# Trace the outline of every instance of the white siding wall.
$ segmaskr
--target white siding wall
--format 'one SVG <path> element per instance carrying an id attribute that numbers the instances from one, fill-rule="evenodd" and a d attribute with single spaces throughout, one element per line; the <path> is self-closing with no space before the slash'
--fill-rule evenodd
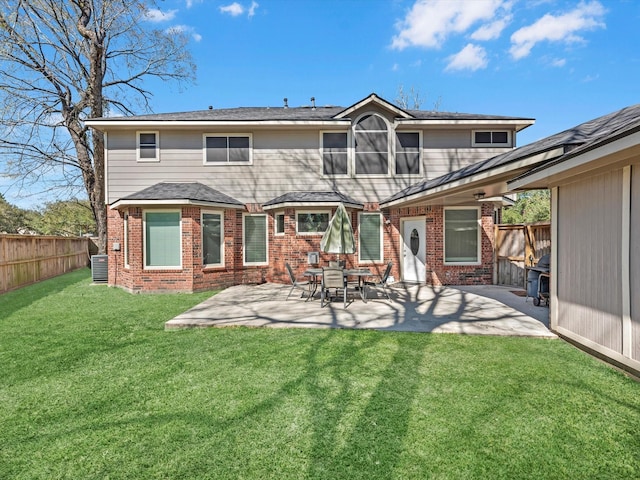
<path id="1" fill-rule="evenodd" d="M 253 164 L 245 166 L 221 166 L 203 165 L 203 133 L 213 133 L 212 130 L 187 131 L 183 130 L 159 130 L 160 162 L 136 163 L 136 131 L 109 131 L 108 138 L 108 204 L 162 181 L 200 181 L 245 203 L 263 203 L 279 195 L 294 191 L 324 191 L 336 189 L 361 201 L 376 202 L 424 178 L 417 176 L 397 177 L 393 175 L 384 177 L 331 178 L 322 175 L 322 164 L 319 148 L 320 128 L 293 132 L 260 130 L 252 132 L 229 130 L 219 133 L 253 133 Z M 442 130 L 423 130 L 423 172 L 425 177 L 431 179 L 470 164 L 502 153 L 508 149 L 470 148 L 471 131 Z"/>

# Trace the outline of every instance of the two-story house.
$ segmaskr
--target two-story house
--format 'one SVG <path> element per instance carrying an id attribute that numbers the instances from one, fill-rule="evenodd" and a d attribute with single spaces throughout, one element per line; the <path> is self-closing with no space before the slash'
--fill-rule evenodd
<path id="1" fill-rule="evenodd" d="M 308 252 L 320 252 L 320 265 L 336 256 L 322 253 L 318 244 L 338 203 L 344 204 L 350 215 L 357 244 L 357 253 L 341 257 L 350 266 L 366 266 L 377 272 L 392 260 L 395 280 L 436 284 L 492 283 L 493 269 L 493 230 L 495 210 L 502 204 L 507 179 L 544 158 L 535 156 L 524 164 L 509 162 L 518 132 L 534 123 L 531 118 L 405 110 L 373 94 L 349 107 L 316 106 L 213 109 L 190 112 L 93 119 L 86 123 L 105 133 L 109 268 L 108 283 L 132 291 L 196 291 L 238 284 L 268 281 L 287 282 L 284 265 L 287 261 L 300 274 L 308 265 Z"/>

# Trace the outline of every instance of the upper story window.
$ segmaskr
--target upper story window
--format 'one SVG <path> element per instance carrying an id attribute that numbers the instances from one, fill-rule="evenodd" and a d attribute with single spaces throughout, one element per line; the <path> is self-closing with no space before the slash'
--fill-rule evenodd
<path id="1" fill-rule="evenodd" d="M 420 136 L 418 132 L 396 132 L 396 142 L 395 171 L 397 175 L 411 175 L 420 173 Z"/>
<path id="2" fill-rule="evenodd" d="M 346 132 L 321 132 L 321 147 L 323 166 L 323 175 L 346 175 L 348 172 L 348 152 L 347 143 L 348 141 Z"/>
<path id="3" fill-rule="evenodd" d="M 385 120 L 380 116 L 376 114 L 367 114 L 360 118 L 357 122 L 354 127 L 355 163 L 355 175 L 387 175 L 389 172 L 389 129 Z"/>
<path id="4" fill-rule="evenodd" d="M 250 164 L 252 161 L 252 137 L 248 134 L 230 134 L 226 135 L 210 134 L 204 134 L 204 164 L 220 165 L 223 164 Z"/>
<path id="5" fill-rule="evenodd" d="M 511 146 L 511 132 L 507 131 L 473 131 L 473 139 L 472 146 L 494 146 L 507 147 Z"/>
<path id="6" fill-rule="evenodd" d="M 158 146 L 159 132 L 141 132 L 137 132 L 137 161 L 142 162 L 146 161 L 153 162 L 159 161 L 159 150 Z"/>

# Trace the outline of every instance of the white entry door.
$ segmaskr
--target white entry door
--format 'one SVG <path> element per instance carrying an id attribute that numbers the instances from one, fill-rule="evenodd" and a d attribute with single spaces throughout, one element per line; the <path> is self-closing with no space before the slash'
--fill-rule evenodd
<path id="1" fill-rule="evenodd" d="M 424 218 L 419 219 L 408 219 L 403 221 L 403 281 L 410 282 L 426 282 L 426 223 Z"/>

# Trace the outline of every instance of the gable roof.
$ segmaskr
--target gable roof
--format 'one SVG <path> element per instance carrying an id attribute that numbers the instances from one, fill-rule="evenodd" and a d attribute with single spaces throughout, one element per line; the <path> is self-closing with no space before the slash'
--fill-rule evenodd
<path id="1" fill-rule="evenodd" d="M 142 190 L 127 196 L 123 197 L 112 204 L 110 208 L 117 208 L 127 206 L 154 205 L 179 205 L 190 204 L 204 206 L 213 206 L 217 207 L 242 209 L 246 206 L 241 202 L 219 191 L 198 182 L 163 182 L 151 186 Z"/>
<path id="2" fill-rule="evenodd" d="M 346 195 L 336 191 L 328 192 L 290 192 L 270 200 L 263 204 L 263 208 L 267 210 L 279 208 L 294 207 L 301 207 L 336 206 L 341 202 L 345 207 L 350 208 L 362 209 L 364 204 Z"/>
<path id="3" fill-rule="evenodd" d="M 85 124 L 100 129 L 107 127 L 148 127 L 164 125 L 186 126 L 225 125 L 340 125 L 348 126 L 351 122 L 350 114 L 370 103 L 377 105 L 391 112 L 398 122 L 435 124 L 480 123 L 496 123 L 513 124 L 519 130 L 534 123 L 534 119 L 518 117 L 420 110 L 404 110 L 373 93 L 369 96 L 349 107 L 334 106 L 268 107 L 248 107 L 213 109 L 181 112 L 150 114 L 122 117 L 108 117 L 89 119 Z"/>
<path id="4" fill-rule="evenodd" d="M 406 118 L 412 118 L 413 116 L 405 110 L 378 96 L 374 93 L 371 94 L 353 105 L 336 114 L 334 118 L 347 118 L 350 114 L 359 109 L 364 107 L 369 104 L 374 104 L 383 108 L 393 113 L 395 117 Z"/>
<path id="5" fill-rule="evenodd" d="M 605 140 L 621 132 L 640 125 L 640 104 L 594 119 L 527 145 L 449 173 L 437 178 L 423 181 L 409 187 L 382 201 L 380 205 L 386 207 L 405 202 L 429 197 L 465 183 L 471 186 L 475 180 L 484 180 L 496 174 L 510 174 L 510 180 L 516 176 L 533 172 L 537 166 L 560 161 L 568 154 L 574 155 L 594 144 Z"/>

